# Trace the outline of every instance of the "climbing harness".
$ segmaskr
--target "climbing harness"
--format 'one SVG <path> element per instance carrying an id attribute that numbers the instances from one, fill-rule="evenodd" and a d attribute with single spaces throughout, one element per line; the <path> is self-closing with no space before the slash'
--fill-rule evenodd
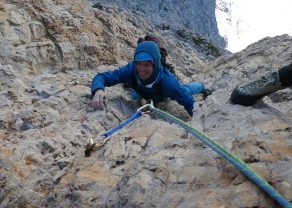
<path id="1" fill-rule="evenodd" d="M 103 135 L 105 139 L 101 144 L 97 145 L 91 140 L 90 146 L 91 150 L 90 150 L 86 149 L 85 154 L 87 154 L 86 151 L 88 151 L 90 156 L 90 151 L 95 147 L 101 147 L 110 139 L 106 137 L 108 137 L 117 130 L 121 128 L 142 115 L 144 111 L 142 110 L 148 109 L 152 111 L 162 117 L 180 126 L 190 133 L 195 137 L 204 143 L 228 161 L 264 191 L 284 208 L 292 208 L 292 204 L 279 193 L 267 182 L 260 176 L 249 166 L 243 161 L 238 157 L 232 153 L 222 145 L 213 140 L 201 132 L 192 127 L 187 123 L 176 117 L 168 113 L 154 107 L 152 100 L 151 103 L 145 105 L 138 109 L 136 113 L 135 113 L 128 119 L 122 123 L 118 126 L 112 129 Z"/>
<path id="2" fill-rule="evenodd" d="M 111 135 L 118 130 L 122 128 L 131 122 L 138 118 L 143 114 L 145 109 L 149 108 L 152 106 L 153 108 L 153 103 L 151 100 L 151 103 L 143 106 L 138 109 L 137 110 L 132 116 L 117 126 L 111 129 L 102 135 L 103 140 L 102 141 L 101 143 L 95 143 L 92 138 L 90 139 L 88 144 L 86 146 L 85 155 L 86 157 L 90 157 L 92 151 L 101 147 L 105 145 L 109 140 Z"/>

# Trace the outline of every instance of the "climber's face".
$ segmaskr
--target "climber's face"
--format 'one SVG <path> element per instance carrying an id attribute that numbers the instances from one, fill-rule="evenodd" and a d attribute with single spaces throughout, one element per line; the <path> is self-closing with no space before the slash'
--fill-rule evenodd
<path id="1" fill-rule="evenodd" d="M 137 71 L 139 76 L 141 80 L 145 80 L 149 78 L 152 74 L 154 69 L 153 65 L 151 61 L 138 61 L 136 67 L 137 67 Z"/>

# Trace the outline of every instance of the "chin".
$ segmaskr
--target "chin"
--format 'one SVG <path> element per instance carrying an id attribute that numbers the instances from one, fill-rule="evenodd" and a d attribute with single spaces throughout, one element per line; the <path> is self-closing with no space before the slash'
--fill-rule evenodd
<path id="1" fill-rule="evenodd" d="M 151 76 L 139 76 L 141 80 L 146 80 Z"/>

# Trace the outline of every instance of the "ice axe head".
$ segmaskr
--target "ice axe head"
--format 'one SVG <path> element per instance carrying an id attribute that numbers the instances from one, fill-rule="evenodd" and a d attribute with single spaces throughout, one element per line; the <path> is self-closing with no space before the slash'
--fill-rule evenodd
<path id="1" fill-rule="evenodd" d="M 97 143 L 93 143 L 93 139 L 91 138 L 89 142 L 86 146 L 85 155 L 85 157 L 90 157 L 91 153 L 93 150 L 96 144 Z"/>
<path id="2" fill-rule="evenodd" d="M 90 157 L 92 151 L 96 150 L 96 149 L 100 148 L 105 145 L 105 143 L 109 141 L 110 137 L 105 137 L 104 135 L 104 138 L 102 142 L 100 143 L 94 143 L 92 138 L 90 139 L 88 144 L 86 145 L 85 156 L 86 157 Z"/>

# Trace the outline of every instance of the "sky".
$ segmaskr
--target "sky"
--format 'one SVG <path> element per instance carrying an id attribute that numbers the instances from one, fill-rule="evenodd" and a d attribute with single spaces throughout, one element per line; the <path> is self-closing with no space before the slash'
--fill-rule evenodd
<path id="1" fill-rule="evenodd" d="M 216 12 L 217 21 L 219 32 L 222 36 L 227 36 L 228 42 L 227 49 L 233 52 L 237 52 L 245 48 L 249 45 L 265 37 L 273 37 L 278 35 L 287 34 L 292 35 L 292 0 L 222 0 L 225 2 L 231 7 L 229 16 L 225 14 L 219 13 Z"/>

